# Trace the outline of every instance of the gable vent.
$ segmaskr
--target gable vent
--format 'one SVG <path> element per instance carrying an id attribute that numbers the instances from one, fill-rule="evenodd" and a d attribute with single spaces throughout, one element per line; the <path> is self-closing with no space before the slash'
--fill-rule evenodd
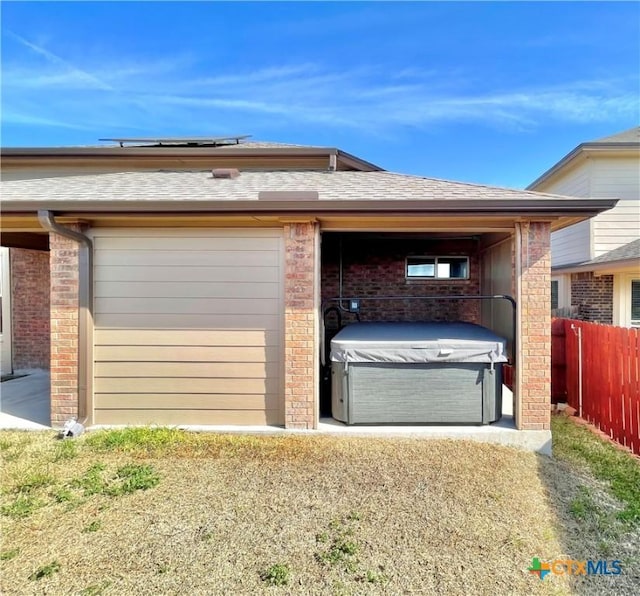
<path id="1" fill-rule="evenodd" d="M 218 168 L 212 170 L 212 178 L 225 179 L 237 178 L 240 174 L 239 169 L 227 168 Z"/>

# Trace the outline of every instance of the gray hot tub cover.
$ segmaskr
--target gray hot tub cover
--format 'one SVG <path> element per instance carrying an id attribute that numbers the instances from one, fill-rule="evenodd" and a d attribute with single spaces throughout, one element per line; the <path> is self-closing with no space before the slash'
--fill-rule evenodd
<path id="1" fill-rule="evenodd" d="M 508 361 L 505 353 L 506 340 L 484 327 L 469 323 L 461 322 L 401 323 L 359 323 L 350 325 L 341 330 L 331 341 L 331 360 L 337 362 L 380 362 L 415 363 L 450 362 L 495 363 Z"/>

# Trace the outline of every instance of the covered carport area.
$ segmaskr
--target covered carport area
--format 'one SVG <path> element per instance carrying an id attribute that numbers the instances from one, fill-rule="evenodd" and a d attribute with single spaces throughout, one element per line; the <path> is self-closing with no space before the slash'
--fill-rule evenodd
<path id="1" fill-rule="evenodd" d="M 50 427 L 50 372 L 50 285 L 49 234 L 44 230 L 35 230 L 30 226 L 24 227 L 18 222 L 12 222 L 11 215 L 3 214 L 3 230 L 0 238 L 2 257 L 2 383 L 0 387 L 0 428 L 37 429 Z"/>

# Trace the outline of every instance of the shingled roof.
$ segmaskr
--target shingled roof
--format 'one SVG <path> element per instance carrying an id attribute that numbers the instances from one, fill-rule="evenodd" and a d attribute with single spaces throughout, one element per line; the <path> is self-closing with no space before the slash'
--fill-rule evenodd
<path id="1" fill-rule="evenodd" d="M 616 143 L 635 143 L 640 145 L 640 126 L 638 126 L 618 133 L 588 142 L 589 145 L 607 144 Z"/>
<path id="2" fill-rule="evenodd" d="M 588 264 L 613 263 L 613 262 L 624 261 L 634 259 L 640 259 L 640 239 L 637 239 L 597 257 L 588 262 Z"/>
<path id="3" fill-rule="evenodd" d="M 42 210 L 51 210 L 59 214 L 72 213 L 91 218 L 92 214 L 149 212 L 169 214 L 186 213 L 311 213 L 318 218 L 327 213 L 376 214 L 398 213 L 440 217 L 460 216 L 517 218 L 528 217 L 549 217 L 555 230 L 615 206 L 618 200 L 606 198 L 578 198 L 451 181 L 379 171 L 356 171 L 280 170 L 276 171 L 242 171 L 237 177 L 215 178 L 210 171 L 143 171 L 5 181 L 0 184 L 3 212 L 27 215 Z"/>
<path id="4" fill-rule="evenodd" d="M 101 201 L 119 201 L 125 202 L 156 200 L 178 201 L 195 200 L 222 202 L 258 200 L 259 193 L 266 191 L 277 192 L 318 191 L 320 201 L 393 201 L 412 200 L 433 201 L 461 199 L 479 201 L 490 200 L 515 201 L 547 199 L 568 200 L 563 196 L 430 178 L 381 171 L 367 172 L 343 171 L 243 171 L 237 178 L 225 179 L 214 178 L 210 172 L 195 172 L 143 171 L 32 179 L 1 182 L 3 207 L 8 207 L 11 202 L 50 201 L 52 205 L 62 201 L 94 201 L 98 210 Z"/>

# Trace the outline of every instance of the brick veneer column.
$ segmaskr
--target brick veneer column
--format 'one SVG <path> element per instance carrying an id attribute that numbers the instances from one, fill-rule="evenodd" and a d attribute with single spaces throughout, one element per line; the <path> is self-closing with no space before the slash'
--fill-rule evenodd
<path id="1" fill-rule="evenodd" d="M 315 336 L 315 225 L 310 222 L 286 224 L 284 229 L 285 243 L 285 427 L 292 429 L 312 429 L 315 425 L 315 352 L 314 348 Z"/>
<path id="2" fill-rule="evenodd" d="M 50 363 L 50 296 L 49 253 L 44 251 L 10 248 L 12 306 L 12 352 L 14 369 L 42 368 L 48 370 Z"/>
<path id="3" fill-rule="evenodd" d="M 550 283 L 551 279 L 550 264 L 550 224 L 545 222 L 521 223 L 522 238 L 521 263 L 521 294 L 519 307 L 521 320 L 520 355 L 519 368 L 521 394 L 520 419 L 517 426 L 524 430 L 545 430 L 550 428 L 551 351 Z"/>
<path id="4" fill-rule="evenodd" d="M 78 335 L 79 247 L 77 242 L 51 232 L 50 237 L 50 312 L 51 334 L 51 426 L 60 428 L 68 418 L 78 416 Z M 80 231 L 80 226 L 67 225 L 67 227 Z"/>

